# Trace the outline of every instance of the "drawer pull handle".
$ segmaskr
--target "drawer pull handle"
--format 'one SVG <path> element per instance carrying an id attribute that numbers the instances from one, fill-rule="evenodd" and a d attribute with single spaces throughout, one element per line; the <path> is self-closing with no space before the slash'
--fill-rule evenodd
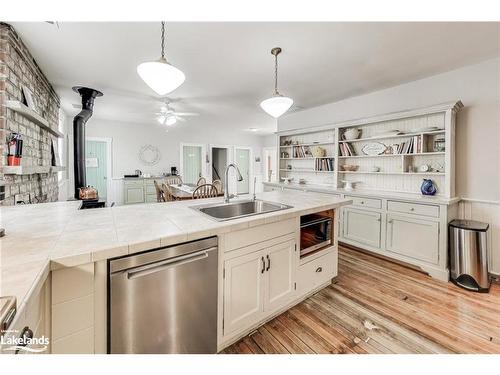
<path id="1" fill-rule="evenodd" d="M 366 202 L 362 201 L 359 203 L 363 204 Z"/>
<path id="2" fill-rule="evenodd" d="M 387 222 L 391 224 L 393 223 L 393 220 L 391 219 Z"/>
<path id="3" fill-rule="evenodd" d="M 322 272 L 322 267 L 318 267 L 315 272 L 318 273 Z"/>
<path id="4" fill-rule="evenodd" d="M 413 211 L 414 211 L 414 208 L 412 207 L 408 210 Z"/>

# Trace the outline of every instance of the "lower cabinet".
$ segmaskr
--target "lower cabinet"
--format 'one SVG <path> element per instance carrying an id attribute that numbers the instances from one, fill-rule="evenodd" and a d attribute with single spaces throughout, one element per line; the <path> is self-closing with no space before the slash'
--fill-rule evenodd
<path id="1" fill-rule="evenodd" d="M 368 211 L 351 208 L 344 208 L 343 213 L 343 238 L 350 240 L 376 248 L 379 248 L 381 244 L 381 214 L 377 212 Z"/>
<path id="2" fill-rule="evenodd" d="M 423 220 L 406 216 L 388 214 L 387 219 L 387 242 L 386 247 L 388 251 L 399 254 L 430 263 L 437 264 L 439 260 L 439 222 Z"/>
<path id="3" fill-rule="evenodd" d="M 283 306 L 293 297 L 295 290 L 295 268 L 294 263 L 295 241 L 291 240 L 276 245 L 225 261 L 224 266 L 224 318 L 223 331 L 224 335 L 230 334 L 239 330 L 247 328 L 261 320 L 270 312 Z"/>
<path id="4" fill-rule="evenodd" d="M 130 185 L 132 186 L 125 185 L 125 196 L 124 198 L 125 204 L 144 203 L 144 186 Z"/>

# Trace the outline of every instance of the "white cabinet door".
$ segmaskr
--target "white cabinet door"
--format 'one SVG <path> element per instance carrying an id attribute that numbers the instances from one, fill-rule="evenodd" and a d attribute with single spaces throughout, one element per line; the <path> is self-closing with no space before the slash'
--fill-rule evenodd
<path id="1" fill-rule="evenodd" d="M 125 190 L 125 204 L 142 203 L 144 202 L 144 187 L 142 186 L 127 186 Z"/>
<path id="2" fill-rule="evenodd" d="M 265 265 L 266 250 L 262 250 L 250 254 L 228 260 L 224 262 L 224 270 L 225 274 L 224 285 L 224 334 L 226 335 L 235 331 L 246 328 L 260 320 L 263 314 L 263 296 Z"/>
<path id="3" fill-rule="evenodd" d="M 376 212 L 367 211 L 350 208 L 344 208 L 343 215 L 343 237 L 346 239 L 370 246 L 376 248 L 380 248 L 381 230 L 381 214 Z"/>
<path id="4" fill-rule="evenodd" d="M 387 250 L 399 254 L 434 264 L 437 264 L 439 260 L 439 223 L 437 222 L 418 219 L 404 216 L 394 215 L 388 215 L 387 220 Z"/>
<path id="5" fill-rule="evenodd" d="M 267 249 L 266 258 L 266 281 L 264 309 L 267 312 L 283 307 L 291 298 L 295 291 L 294 285 L 295 279 L 294 257 L 295 253 L 295 241 L 289 241 L 271 247 Z"/>

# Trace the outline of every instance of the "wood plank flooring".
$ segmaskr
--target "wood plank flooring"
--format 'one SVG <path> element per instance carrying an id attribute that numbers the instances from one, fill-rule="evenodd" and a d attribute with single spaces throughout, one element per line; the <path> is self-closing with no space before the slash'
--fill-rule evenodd
<path id="1" fill-rule="evenodd" d="M 475 353 L 500 353 L 500 285 L 493 284 L 489 294 L 470 293 L 450 283 L 443 283 L 412 269 L 345 247 L 339 247 L 339 273 L 336 283 L 322 290 L 259 328 L 256 332 L 225 349 L 223 353 L 235 354 L 270 353 Z"/>

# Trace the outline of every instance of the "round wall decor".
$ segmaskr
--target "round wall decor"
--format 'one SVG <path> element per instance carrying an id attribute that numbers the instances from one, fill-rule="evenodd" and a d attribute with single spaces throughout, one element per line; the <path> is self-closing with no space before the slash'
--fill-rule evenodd
<path id="1" fill-rule="evenodd" d="M 140 148 L 139 153 L 139 159 L 142 163 L 146 165 L 151 166 L 155 165 L 160 161 L 161 157 L 160 150 L 159 152 L 158 148 L 152 145 L 145 145 Z"/>

